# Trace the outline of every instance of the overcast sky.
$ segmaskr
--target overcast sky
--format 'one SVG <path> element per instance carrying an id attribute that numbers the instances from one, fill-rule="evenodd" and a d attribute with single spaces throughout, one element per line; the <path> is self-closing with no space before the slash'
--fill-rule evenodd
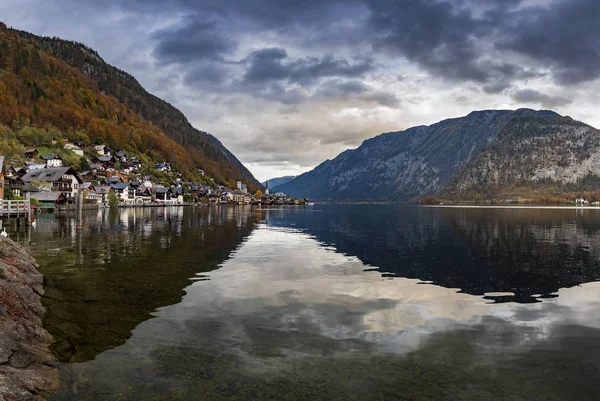
<path id="1" fill-rule="evenodd" d="M 10 26 L 38 34 L 80 41 L 97 50 L 106 61 L 134 75 L 148 91 L 166 100 L 182 110 L 195 127 L 215 134 L 259 179 L 303 172 L 374 135 L 467 114 L 472 110 L 521 107 L 548 108 L 599 127 L 600 80 L 600 0 L 162 0 L 2 0 L 1 20 Z"/>

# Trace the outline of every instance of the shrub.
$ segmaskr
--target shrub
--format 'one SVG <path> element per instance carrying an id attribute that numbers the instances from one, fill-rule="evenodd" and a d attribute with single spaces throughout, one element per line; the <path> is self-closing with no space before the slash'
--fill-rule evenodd
<path id="1" fill-rule="evenodd" d="M 109 204 L 111 207 L 115 207 L 118 206 L 119 202 L 118 196 L 113 192 L 110 192 L 108 196 Z"/>
<path id="2" fill-rule="evenodd" d="M 432 196 L 428 196 L 424 198 L 420 201 L 421 206 L 422 205 L 437 205 L 441 203 L 436 197 Z"/>

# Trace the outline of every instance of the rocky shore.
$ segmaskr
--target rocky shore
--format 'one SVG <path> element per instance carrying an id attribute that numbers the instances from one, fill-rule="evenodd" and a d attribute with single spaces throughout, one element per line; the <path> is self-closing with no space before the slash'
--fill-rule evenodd
<path id="1" fill-rule="evenodd" d="M 36 269 L 38 265 L 31 255 L 24 249 L 9 239 L 0 237 L 0 401 L 37 401 L 44 400 L 43 396 L 57 389 L 59 383 L 58 370 L 52 366 L 52 356 L 47 348 L 51 342 L 51 337 L 42 325 L 43 308 L 40 301 L 43 290 L 43 277 Z"/>

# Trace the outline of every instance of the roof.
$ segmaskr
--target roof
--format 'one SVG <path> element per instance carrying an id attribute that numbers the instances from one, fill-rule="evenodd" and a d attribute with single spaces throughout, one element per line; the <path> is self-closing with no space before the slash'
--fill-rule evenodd
<path id="1" fill-rule="evenodd" d="M 44 168 L 30 170 L 27 174 L 25 174 L 22 178 L 24 182 L 38 181 L 47 182 L 53 182 L 57 181 L 61 179 L 63 175 L 68 174 L 74 175 L 78 181 L 82 181 L 79 177 L 71 167 L 48 167 Z"/>
<path id="2" fill-rule="evenodd" d="M 156 193 L 166 193 L 170 191 L 171 190 L 170 188 L 162 187 L 155 187 L 154 189 L 153 187 L 153 192 Z"/>
<path id="3" fill-rule="evenodd" d="M 32 153 L 37 152 L 37 149 L 33 148 L 31 149 L 29 149 L 23 153 Z"/>
<path id="4" fill-rule="evenodd" d="M 111 187 L 114 189 L 121 190 L 126 189 L 130 186 L 129 185 L 128 183 L 114 183 L 116 184 L 111 184 Z"/>
<path id="5" fill-rule="evenodd" d="M 51 201 L 53 202 L 58 200 L 61 196 L 64 197 L 64 193 L 62 192 L 44 191 L 41 191 L 37 192 L 32 192 L 30 193 L 30 197 L 35 199 L 39 201 Z"/>
<path id="6" fill-rule="evenodd" d="M 97 156 L 96 159 L 102 162 L 108 162 L 112 160 L 114 158 L 110 155 L 105 155 L 107 156 Z"/>
<path id="7" fill-rule="evenodd" d="M 112 189 L 112 187 L 108 186 L 98 186 L 100 187 L 96 187 L 94 192 L 100 194 L 108 194 Z"/>
<path id="8" fill-rule="evenodd" d="M 42 169 L 46 168 L 46 165 L 44 164 L 30 164 L 26 167 L 28 167 L 28 171 L 38 169 Z"/>
<path id="9" fill-rule="evenodd" d="M 59 155 L 51 154 L 49 155 L 44 155 L 40 156 L 41 159 L 46 160 L 53 160 L 55 159 L 62 160 L 62 159 Z"/>

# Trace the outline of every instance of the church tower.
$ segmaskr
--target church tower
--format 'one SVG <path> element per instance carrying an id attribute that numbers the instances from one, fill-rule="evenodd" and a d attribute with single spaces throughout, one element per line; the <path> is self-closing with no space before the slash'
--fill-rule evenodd
<path id="1" fill-rule="evenodd" d="M 268 184 L 268 179 L 266 182 L 265 195 L 269 195 L 270 194 Z"/>

